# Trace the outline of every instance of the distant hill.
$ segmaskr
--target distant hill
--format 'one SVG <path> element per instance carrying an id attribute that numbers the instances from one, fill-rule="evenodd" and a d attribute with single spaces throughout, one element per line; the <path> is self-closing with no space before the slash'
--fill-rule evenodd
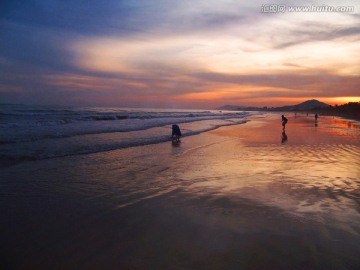
<path id="1" fill-rule="evenodd" d="M 301 109 L 307 109 L 320 108 L 329 107 L 330 105 L 319 101 L 314 99 L 312 99 L 296 105 L 295 106 Z"/>
<path id="2" fill-rule="evenodd" d="M 273 108 L 276 110 L 286 110 L 284 111 L 291 110 L 289 111 L 296 110 L 311 110 L 317 108 L 323 108 L 331 106 L 327 104 L 314 99 L 310 100 L 308 100 L 299 104 L 280 107 Z"/>
<path id="3" fill-rule="evenodd" d="M 319 108 L 326 108 L 331 106 L 327 104 L 314 99 L 310 100 L 308 100 L 304 102 L 294 105 L 290 105 L 279 107 L 270 107 L 272 108 L 264 107 L 249 107 L 245 106 L 227 105 L 222 106 L 217 109 L 220 110 L 246 110 L 273 111 L 285 111 L 306 110 L 311 110 Z"/>
<path id="4" fill-rule="evenodd" d="M 222 106 L 216 109 L 219 110 L 231 110 L 229 111 L 236 110 L 243 110 L 243 108 L 247 107 L 245 106 L 229 105 L 226 105 Z"/>

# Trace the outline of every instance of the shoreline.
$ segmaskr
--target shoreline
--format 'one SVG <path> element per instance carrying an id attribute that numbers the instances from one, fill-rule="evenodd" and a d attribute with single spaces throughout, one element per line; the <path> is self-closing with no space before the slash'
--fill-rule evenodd
<path id="1" fill-rule="evenodd" d="M 7 167 L 21 162 L 50 159 L 104 152 L 113 151 L 134 147 L 140 147 L 145 145 L 165 143 L 169 141 L 171 137 L 171 125 L 164 125 L 139 130 L 122 132 L 114 132 L 94 133 L 79 135 L 33 140 L 13 143 L 9 143 L 0 145 L 0 167 Z M 227 126 L 241 124 L 245 124 L 247 121 L 244 115 L 243 117 L 235 118 L 206 120 L 198 119 L 195 121 L 179 122 L 183 128 L 183 138 L 196 135 L 207 132 L 222 126 Z"/>
<path id="2" fill-rule="evenodd" d="M 133 147 L 141 147 L 147 144 L 153 144 L 166 143 L 169 139 L 169 135 L 166 134 L 165 130 L 170 130 L 170 126 L 159 127 L 150 129 L 147 136 L 156 136 L 153 134 L 158 133 L 158 136 L 146 140 L 146 142 L 132 142 L 124 144 L 125 143 L 120 142 L 116 145 L 111 147 L 104 147 L 102 151 L 96 150 L 86 149 L 86 144 L 81 146 L 81 151 L 76 151 L 71 154 L 64 154 L 55 152 L 61 150 L 51 150 L 55 153 L 43 153 L 44 156 L 36 157 L 34 153 L 41 153 L 42 144 L 37 142 L 33 142 L 38 145 L 38 149 L 28 150 L 27 149 L 26 143 L 23 148 L 24 155 L 18 158 L 10 156 L 0 158 L 0 168 L 10 167 L 19 163 L 31 161 L 50 159 L 55 159 L 69 156 L 84 155 L 95 153 L 111 151 Z M 285 114 L 291 117 L 293 116 L 304 117 L 306 113 L 294 114 L 286 114 L 286 112 L 271 112 L 267 113 L 257 112 L 260 114 L 249 115 L 242 120 L 235 123 L 230 123 L 222 126 L 219 128 L 241 124 L 245 124 L 253 118 L 261 117 L 265 115 L 271 116 L 272 115 Z M 219 127 L 214 128 L 210 126 L 209 128 L 200 132 L 184 132 L 183 137 L 184 138 L 197 135 L 218 129 Z M 332 117 L 337 119 L 341 119 L 345 121 L 355 121 L 348 125 L 352 125 L 359 126 L 360 124 L 358 120 L 354 119 L 346 118 L 339 116 L 328 116 L 320 115 L 320 117 Z M 103 141 L 111 140 L 112 134 L 118 134 L 116 133 L 103 133 Z M 96 139 L 100 142 L 100 138 L 97 134 L 90 134 L 86 136 L 92 137 L 90 136 L 99 137 Z M 182 124 L 181 126 L 196 125 L 196 122 Z M 131 136 L 135 137 L 138 136 L 136 132 L 129 132 L 129 134 L 135 133 Z M 10 150 L 13 145 L 15 144 L 8 144 Z M 311 119 L 312 115 L 310 115 L 305 118 Z M 65 143 L 63 147 L 67 147 Z M 75 147 L 74 143 L 71 147 Z M 66 137 L 64 141 L 68 140 Z M 32 144 L 30 141 L 28 144 Z M 94 147 L 98 149 L 98 146 Z M 10 154 L 9 150 L 7 150 Z"/>

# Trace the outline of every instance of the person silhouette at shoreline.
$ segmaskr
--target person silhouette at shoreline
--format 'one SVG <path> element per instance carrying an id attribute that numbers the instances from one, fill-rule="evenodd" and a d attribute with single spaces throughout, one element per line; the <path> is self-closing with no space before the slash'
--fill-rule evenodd
<path id="1" fill-rule="evenodd" d="M 282 116 L 282 122 L 283 130 L 285 130 L 285 127 L 288 121 L 288 120 L 283 114 Z"/>
<path id="2" fill-rule="evenodd" d="M 174 142 L 178 142 L 180 141 L 181 131 L 179 126 L 174 124 L 173 126 L 172 124 L 172 141 Z"/>

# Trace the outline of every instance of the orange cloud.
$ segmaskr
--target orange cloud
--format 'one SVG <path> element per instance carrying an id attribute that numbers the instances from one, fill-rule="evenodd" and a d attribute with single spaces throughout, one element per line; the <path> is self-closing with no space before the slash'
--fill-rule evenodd
<path id="1" fill-rule="evenodd" d="M 143 88 L 147 86 L 143 83 L 139 82 L 130 80 L 112 78 L 108 78 L 92 76 L 88 76 L 71 74 L 54 74 L 50 75 L 45 75 L 44 78 L 49 85 L 53 85 L 63 87 L 66 89 L 72 89 L 70 90 L 79 89 L 89 89 L 98 91 L 113 90 L 120 86 L 124 87 L 128 87 Z"/>

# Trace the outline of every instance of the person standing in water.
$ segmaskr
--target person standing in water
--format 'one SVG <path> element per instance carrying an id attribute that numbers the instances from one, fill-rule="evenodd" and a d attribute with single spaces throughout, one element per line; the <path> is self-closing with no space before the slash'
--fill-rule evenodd
<path id="1" fill-rule="evenodd" d="M 181 132 L 180 127 L 177 125 L 172 125 L 172 138 L 173 142 L 179 142 L 180 140 L 180 136 L 182 135 Z"/>
<path id="2" fill-rule="evenodd" d="M 283 114 L 282 116 L 282 122 L 283 130 L 285 130 L 285 127 L 288 121 L 288 120 Z"/>

